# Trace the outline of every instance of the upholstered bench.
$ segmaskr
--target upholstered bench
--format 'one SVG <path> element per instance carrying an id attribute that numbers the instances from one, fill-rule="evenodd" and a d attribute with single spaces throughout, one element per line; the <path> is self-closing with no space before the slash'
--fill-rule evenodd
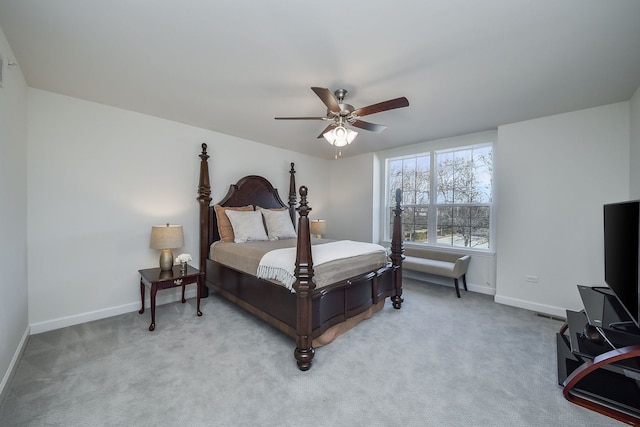
<path id="1" fill-rule="evenodd" d="M 403 268 L 406 269 L 454 279 L 455 290 L 458 298 L 460 298 L 459 284 L 457 280 L 462 279 L 465 291 L 467 291 L 466 277 L 466 273 L 471 259 L 470 255 L 463 255 L 423 248 L 416 248 L 406 247 L 404 252 L 405 256 L 403 263 Z"/>

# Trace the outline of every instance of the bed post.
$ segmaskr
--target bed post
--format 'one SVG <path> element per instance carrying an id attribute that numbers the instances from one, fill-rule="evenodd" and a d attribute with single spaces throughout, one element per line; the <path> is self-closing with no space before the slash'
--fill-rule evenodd
<path id="1" fill-rule="evenodd" d="M 390 256 L 392 263 L 395 268 L 395 295 L 391 298 L 394 308 L 400 309 L 403 301 L 402 294 L 402 264 L 404 257 L 403 237 L 402 228 L 402 212 L 403 210 L 401 206 L 402 198 L 402 192 L 400 188 L 398 188 L 395 195 L 396 201 L 396 205 L 394 210 L 393 229 L 391 248 L 391 256 Z"/>
<path id="2" fill-rule="evenodd" d="M 291 162 L 290 176 L 289 197 L 289 211 L 292 222 L 295 228 L 296 224 L 295 217 L 296 210 L 295 207 L 297 203 L 297 199 L 295 177 L 296 172 L 294 168 L 294 164 L 295 163 Z"/>
<path id="3" fill-rule="evenodd" d="M 300 205 L 297 209 L 299 213 L 295 270 L 296 281 L 293 285 L 296 295 L 297 302 L 296 307 L 296 347 L 294 351 L 294 355 L 297 361 L 298 368 L 303 371 L 310 369 L 314 355 L 311 336 L 312 330 L 312 303 L 311 294 L 315 287 L 310 238 L 310 233 L 308 215 L 311 210 L 307 203 L 307 187 L 301 186 L 300 191 L 301 198 Z"/>
<path id="4" fill-rule="evenodd" d="M 206 143 L 202 143 L 202 151 L 199 156 L 201 160 L 200 165 L 200 173 L 197 199 L 199 203 L 200 207 L 199 267 L 200 272 L 206 273 L 206 261 L 208 257 L 209 241 L 209 206 L 212 199 L 209 177 L 208 165 L 207 161 L 209 157 L 206 151 L 207 147 Z M 201 295 L 203 298 L 208 296 L 208 289 L 202 280 Z"/>

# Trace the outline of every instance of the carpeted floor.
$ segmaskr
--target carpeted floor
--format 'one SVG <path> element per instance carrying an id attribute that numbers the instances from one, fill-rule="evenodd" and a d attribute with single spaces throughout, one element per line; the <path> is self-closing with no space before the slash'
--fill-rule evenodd
<path id="1" fill-rule="evenodd" d="M 561 323 L 524 310 L 493 303 L 491 296 L 465 292 L 459 300 L 452 288 L 405 279 L 405 302 L 401 310 L 394 310 L 388 302 L 381 311 L 326 347 L 318 348 L 311 371 L 298 371 L 293 356 L 293 340 L 214 294 L 202 302 L 203 318 L 195 317 L 195 299 L 157 307 L 155 332 L 149 332 L 150 315 L 148 310 L 142 315 L 132 313 L 31 336 L 0 410 L 1 426 L 300 426 L 605 426 L 622 424 L 566 401 L 557 382 L 555 334 Z"/>

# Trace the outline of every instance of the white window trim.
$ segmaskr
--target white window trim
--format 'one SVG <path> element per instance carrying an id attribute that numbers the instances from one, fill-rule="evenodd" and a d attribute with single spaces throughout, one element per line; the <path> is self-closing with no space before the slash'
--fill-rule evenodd
<path id="1" fill-rule="evenodd" d="M 380 189 L 380 207 L 379 214 L 381 219 L 379 232 L 382 239 L 381 244 L 391 244 L 384 227 L 388 227 L 390 219 L 386 203 L 386 197 L 389 191 L 386 173 L 386 163 L 388 159 L 409 158 L 424 153 L 452 151 L 465 147 L 493 144 L 494 163 L 496 159 L 497 130 L 471 134 L 425 142 L 378 152 Z M 405 247 L 431 247 L 440 250 L 455 253 L 495 254 L 497 250 L 496 243 L 496 205 L 497 201 L 496 192 L 496 176 L 494 167 L 493 173 L 492 204 L 490 220 L 490 249 L 485 249 L 453 246 L 440 244 L 404 242 Z M 433 154 L 430 159 L 432 168 L 434 167 L 435 157 Z M 435 180 L 432 180 L 430 190 L 433 195 Z M 431 222 L 427 225 L 433 229 Z"/>

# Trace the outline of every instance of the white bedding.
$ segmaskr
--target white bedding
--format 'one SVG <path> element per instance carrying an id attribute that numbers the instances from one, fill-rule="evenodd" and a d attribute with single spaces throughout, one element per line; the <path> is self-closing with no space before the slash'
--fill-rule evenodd
<path id="1" fill-rule="evenodd" d="M 296 278 L 294 273 L 296 253 L 296 247 L 290 248 L 276 249 L 268 252 L 263 256 L 259 263 L 256 276 L 259 278 L 270 280 L 276 280 L 282 283 L 286 287 L 291 290 Z M 313 266 L 316 267 L 326 263 L 340 259 L 363 255 L 372 254 L 377 252 L 386 253 L 385 249 L 381 245 L 370 243 L 344 240 L 321 244 L 312 245 L 312 256 Z"/>

